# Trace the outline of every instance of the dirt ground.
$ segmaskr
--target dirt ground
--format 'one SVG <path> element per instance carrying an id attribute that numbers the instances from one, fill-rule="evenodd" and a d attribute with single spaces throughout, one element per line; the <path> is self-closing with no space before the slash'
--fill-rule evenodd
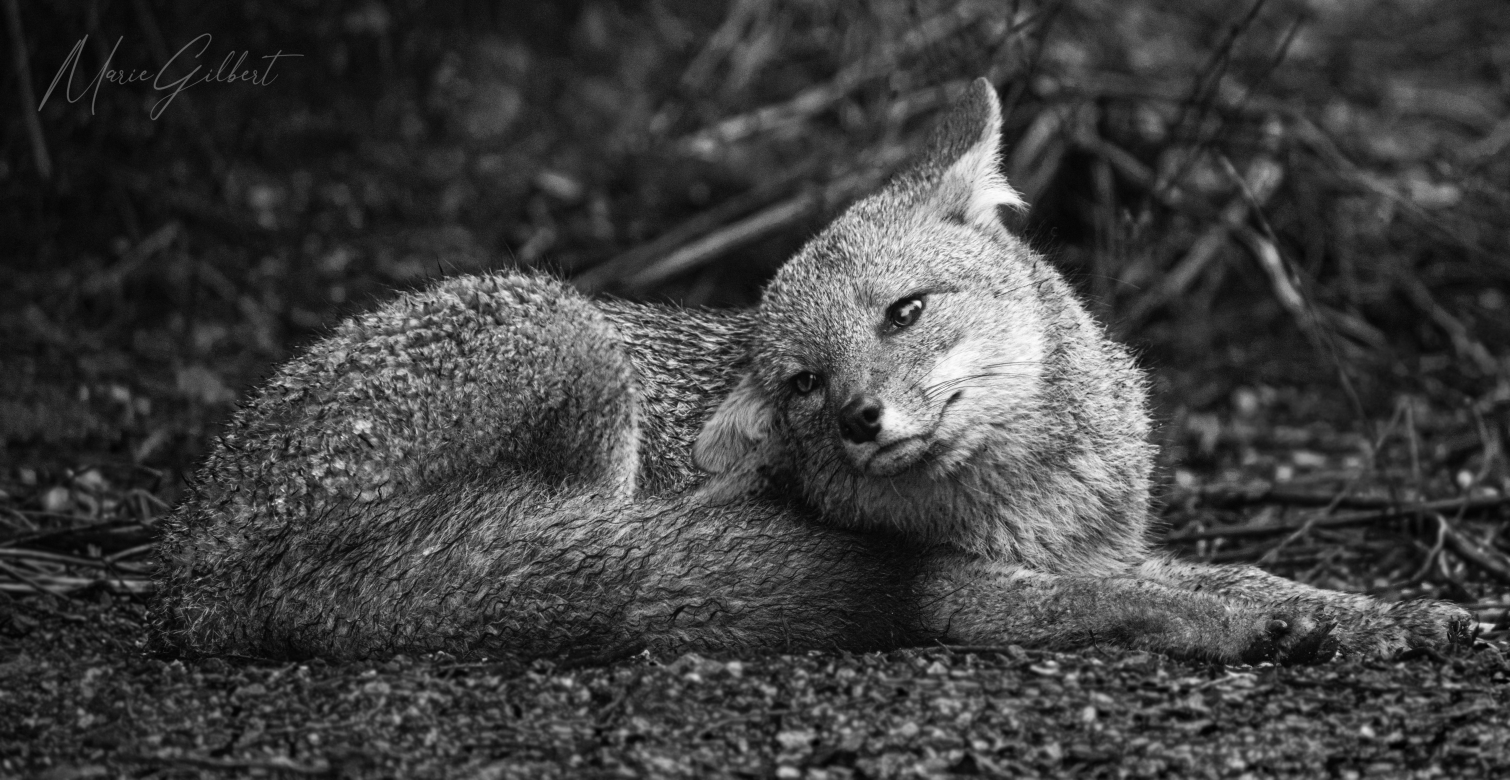
<path id="1" fill-rule="evenodd" d="M 59 6 L 3 1 L 7 56 L 0 99 L 32 108 L 0 117 L 0 777 L 391 776 L 913 777 L 918 776 L 1497 777 L 1510 770 L 1506 643 L 1510 597 L 1510 221 L 1510 21 L 1496 0 L 1299 2 L 962 2 L 958 0 L 644 0 L 435 5 L 403 0 L 316 5 L 88 1 Z M 1165 544 L 1199 560 L 1252 563 L 1305 582 L 1388 598 L 1452 598 L 1480 614 L 1483 641 L 1460 654 L 1298 669 L 1209 667 L 1098 648 L 1068 655 L 1009 648 L 933 648 L 874 655 L 637 658 L 598 668 L 501 668 L 430 657 L 351 665 L 172 661 L 143 653 L 154 531 L 241 394 L 345 315 L 441 276 L 516 265 L 557 271 L 588 291 L 705 305 L 750 305 L 774 268 L 841 208 L 889 174 L 951 90 L 981 74 L 998 85 L 1006 112 L 1006 173 L 1033 205 L 1013 226 L 1053 257 L 1116 335 L 1137 349 L 1155 384 L 1162 450 L 1159 495 Z M 158 71 L 189 43 L 167 80 L 240 56 L 265 82 L 213 79 L 171 95 L 145 81 L 84 86 L 108 56 L 121 71 Z M 74 82 L 47 88 L 84 36 Z"/>
<path id="2" fill-rule="evenodd" d="M 0 678 L 6 686 L 4 730 L 8 771 L 24 768 L 42 778 L 327 775 L 343 777 L 749 777 L 816 778 L 949 776 L 1214 777 L 1499 777 L 1510 771 L 1510 672 L 1496 650 L 1391 663 L 1339 663 L 1316 668 L 1225 668 L 1183 664 L 1143 653 L 921 650 L 876 654 L 634 660 L 604 668 L 560 670 L 543 665 L 523 673 L 437 659 L 396 659 L 376 666 L 252 665 L 215 660 L 188 665 L 145 657 L 130 638 L 141 630 L 119 611 L 91 608 L 60 616 L 39 614 L 24 640 L 7 642 Z"/>

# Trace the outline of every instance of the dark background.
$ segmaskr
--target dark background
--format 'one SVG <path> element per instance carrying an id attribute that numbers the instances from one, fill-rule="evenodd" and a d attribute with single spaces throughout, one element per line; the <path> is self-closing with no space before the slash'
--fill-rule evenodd
<path id="1" fill-rule="evenodd" d="M 773 269 L 840 209 L 893 171 L 937 108 L 975 75 L 997 84 L 1006 113 L 1006 172 L 1033 207 L 1010 220 L 1073 280 L 1111 331 L 1137 348 L 1155 380 L 1164 454 L 1160 493 L 1172 545 L 1204 559 L 1253 562 L 1311 583 L 1395 596 L 1457 598 L 1502 625 L 1510 580 L 1504 497 L 1510 489 L 1510 16 L 1498 0 L 1451 2 L 923 2 L 919 0 L 463 2 L 207 3 L 118 0 L 39 4 L 5 0 L 0 132 L 0 652 L 0 674 L 31 680 L 0 719 L 2 774 L 86 750 L 104 771 L 284 771 L 250 755 L 295 756 L 297 769 L 343 767 L 336 753 L 205 738 L 215 688 L 278 687 L 281 672 L 255 667 L 164 672 L 136 651 L 154 527 L 240 394 L 343 316 L 444 275 L 522 266 L 559 272 L 589 291 L 702 305 L 752 305 Z M 156 71 L 204 33 L 212 36 L 203 56 L 180 55 L 164 82 L 247 52 L 243 70 L 280 51 L 272 83 L 198 83 L 150 118 L 163 93 L 144 82 L 85 88 L 119 38 L 112 68 Z M 194 701 L 181 723 L 160 712 L 136 726 L 117 710 L 134 696 L 89 689 L 79 653 Z M 826 765 L 762 731 L 750 765 L 768 773 L 789 753 L 807 755 L 805 767 L 888 774 L 856 747 Z M 974 749 L 983 764 L 1062 771 L 1073 754 L 1005 751 Z M 1471 767 L 1442 762 L 1467 719 L 1424 748 L 1400 742 L 1401 765 Z M 642 670 L 598 671 L 607 702 L 630 700 Z M 35 110 L 72 48 L 86 35 L 69 100 L 63 83 Z M 896 675 L 912 658 L 862 668 L 861 675 Z M 1040 658 L 1001 661 L 1031 681 Z M 99 719 L 76 717 L 70 697 L 98 704 Z M 357 670 L 335 669 L 326 684 L 358 686 Z M 1366 767 L 1357 737 L 1339 749 Z M 594 748 L 620 758 L 628 748 L 608 740 Z"/>

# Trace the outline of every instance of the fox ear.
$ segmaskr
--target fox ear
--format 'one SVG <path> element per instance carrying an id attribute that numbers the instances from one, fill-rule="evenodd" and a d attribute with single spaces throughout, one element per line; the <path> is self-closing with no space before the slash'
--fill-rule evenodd
<path id="1" fill-rule="evenodd" d="M 696 465 L 706 471 L 717 474 L 730 470 L 742 460 L 753 453 L 768 434 L 772 411 L 762 396 L 753 377 L 747 374 L 704 425 L 693 447 L 693 458 Z"/>
<path id="2" fill-rule="evenodd" d="M 995 89 L 987 79 L 978 77 L 940 120 L 930 138 L 919 172 L 932 182 L 932 190 L 926 202 L 946 216 L 967 224 L 997 230 L 1001 226 L 996 209 L 1001 205 L 1023 210 L 1027 205 L 1022 197 L 1007 181 L 1000 170 L 1001 108 Z"/>

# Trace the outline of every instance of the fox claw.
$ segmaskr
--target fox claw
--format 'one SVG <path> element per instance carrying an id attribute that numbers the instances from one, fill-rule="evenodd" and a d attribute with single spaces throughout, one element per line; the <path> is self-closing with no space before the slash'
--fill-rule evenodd
<path id="1" fill-rule="evenodd" d="M 1287 611 L 1283 614 L 1268 618 L 1258 636 L 1241 654 L 1241 661 L 1248 664 L 1271 663 L 1286 665 L 1310 665 L 1328 662 L 1336 656 L 1340 645 L 1333 633 L 1337 623 L 1330 620 Z"/>
<path id="2" fill-rule="evenodd" d="M 1353 649 L 1385 657 L 1393 657 L 1410 650 L 1444 650 L 1451 647 L 1472 645 L 1478 633 L 1478 624 L 1471 613 L 1451 603 L 1431 600 L 1414 600 L 1391 605 L 1383 614 L 1382 626 L 1378 624 L 1357 632 L 1361 635 L 1353 642 Z"/>

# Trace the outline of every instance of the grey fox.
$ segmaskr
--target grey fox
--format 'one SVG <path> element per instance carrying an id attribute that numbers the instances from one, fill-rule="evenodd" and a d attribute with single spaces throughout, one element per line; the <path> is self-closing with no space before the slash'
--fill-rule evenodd
<path id="1" fill-rule="evenodd" d="M 1459 608 L 1433 600 L 1394 604 L 1303 586 L 1248 567 L 1217 567 L 1180 562 L 1150 550 L 1147 542 L 1152 459 L 1143 379 L 1126 350 L 1108 340 L 1059 275 L 1001 223 L 996 207 L 1024 205 L 999 173 L 1000 115 L 994 88 L 979 79 L 941 125 L 920 164 L 878 193 L 853 207 L 779 270 L 755 311 L 748 371 L 705 428 L 694 450 L 699 464 L 715 473 L 727 472 L 748 460 L 758 442 L 797 478 L 792 487 L 831 524 L 864 531 L 889 530 L 920 546 L 941 546 L 994 562 L 1028 603 L 1042 590 L 1084 589 L 1087 608 L 1122 610 L 1124 588 L 1143 594 L 1165 588 L 1220 596 L 1232 603 L 1277 604 L 1306 615 L 1289 628 L 1327 633 L 1343 653 L 1384 653 L 1468 639 L 1470 616 Z M 1053 621 L 1068 630 L 1079 617 Z"/>
<path id="2" fill-rule="evenodd" d="M 462 658 L 613 657 L 638 651 L 864 649 L 938 642 L 1076 647 L 1098 642 L 1226 662 L 1316 662 L 1340 652 L 1380 654 L 1471 639 L 1469 614 L 1439 601 L 1390 605 L 1295 584 L 1252 569 L 1179 563 L 1147 547 L 1150 456 L 1143 381 L 1125 351 L 1107 340 L 1054 271 L 999 223 L 996 207 L 1020 202 L 997 171 L 1000 117 L 995 92 L 983 79 L 944 117 L 914 168 L 846 212 L 783 268 L 755 312 L 691 310 L 584 298 L 558 282 L 524 274 L 455 277 L 354 318 L 285 366 L 236 415 L 183 504 L 166 520 L 153 625 L 159 648 L 194 654 L 357 657 L 442 650 Z"/>

